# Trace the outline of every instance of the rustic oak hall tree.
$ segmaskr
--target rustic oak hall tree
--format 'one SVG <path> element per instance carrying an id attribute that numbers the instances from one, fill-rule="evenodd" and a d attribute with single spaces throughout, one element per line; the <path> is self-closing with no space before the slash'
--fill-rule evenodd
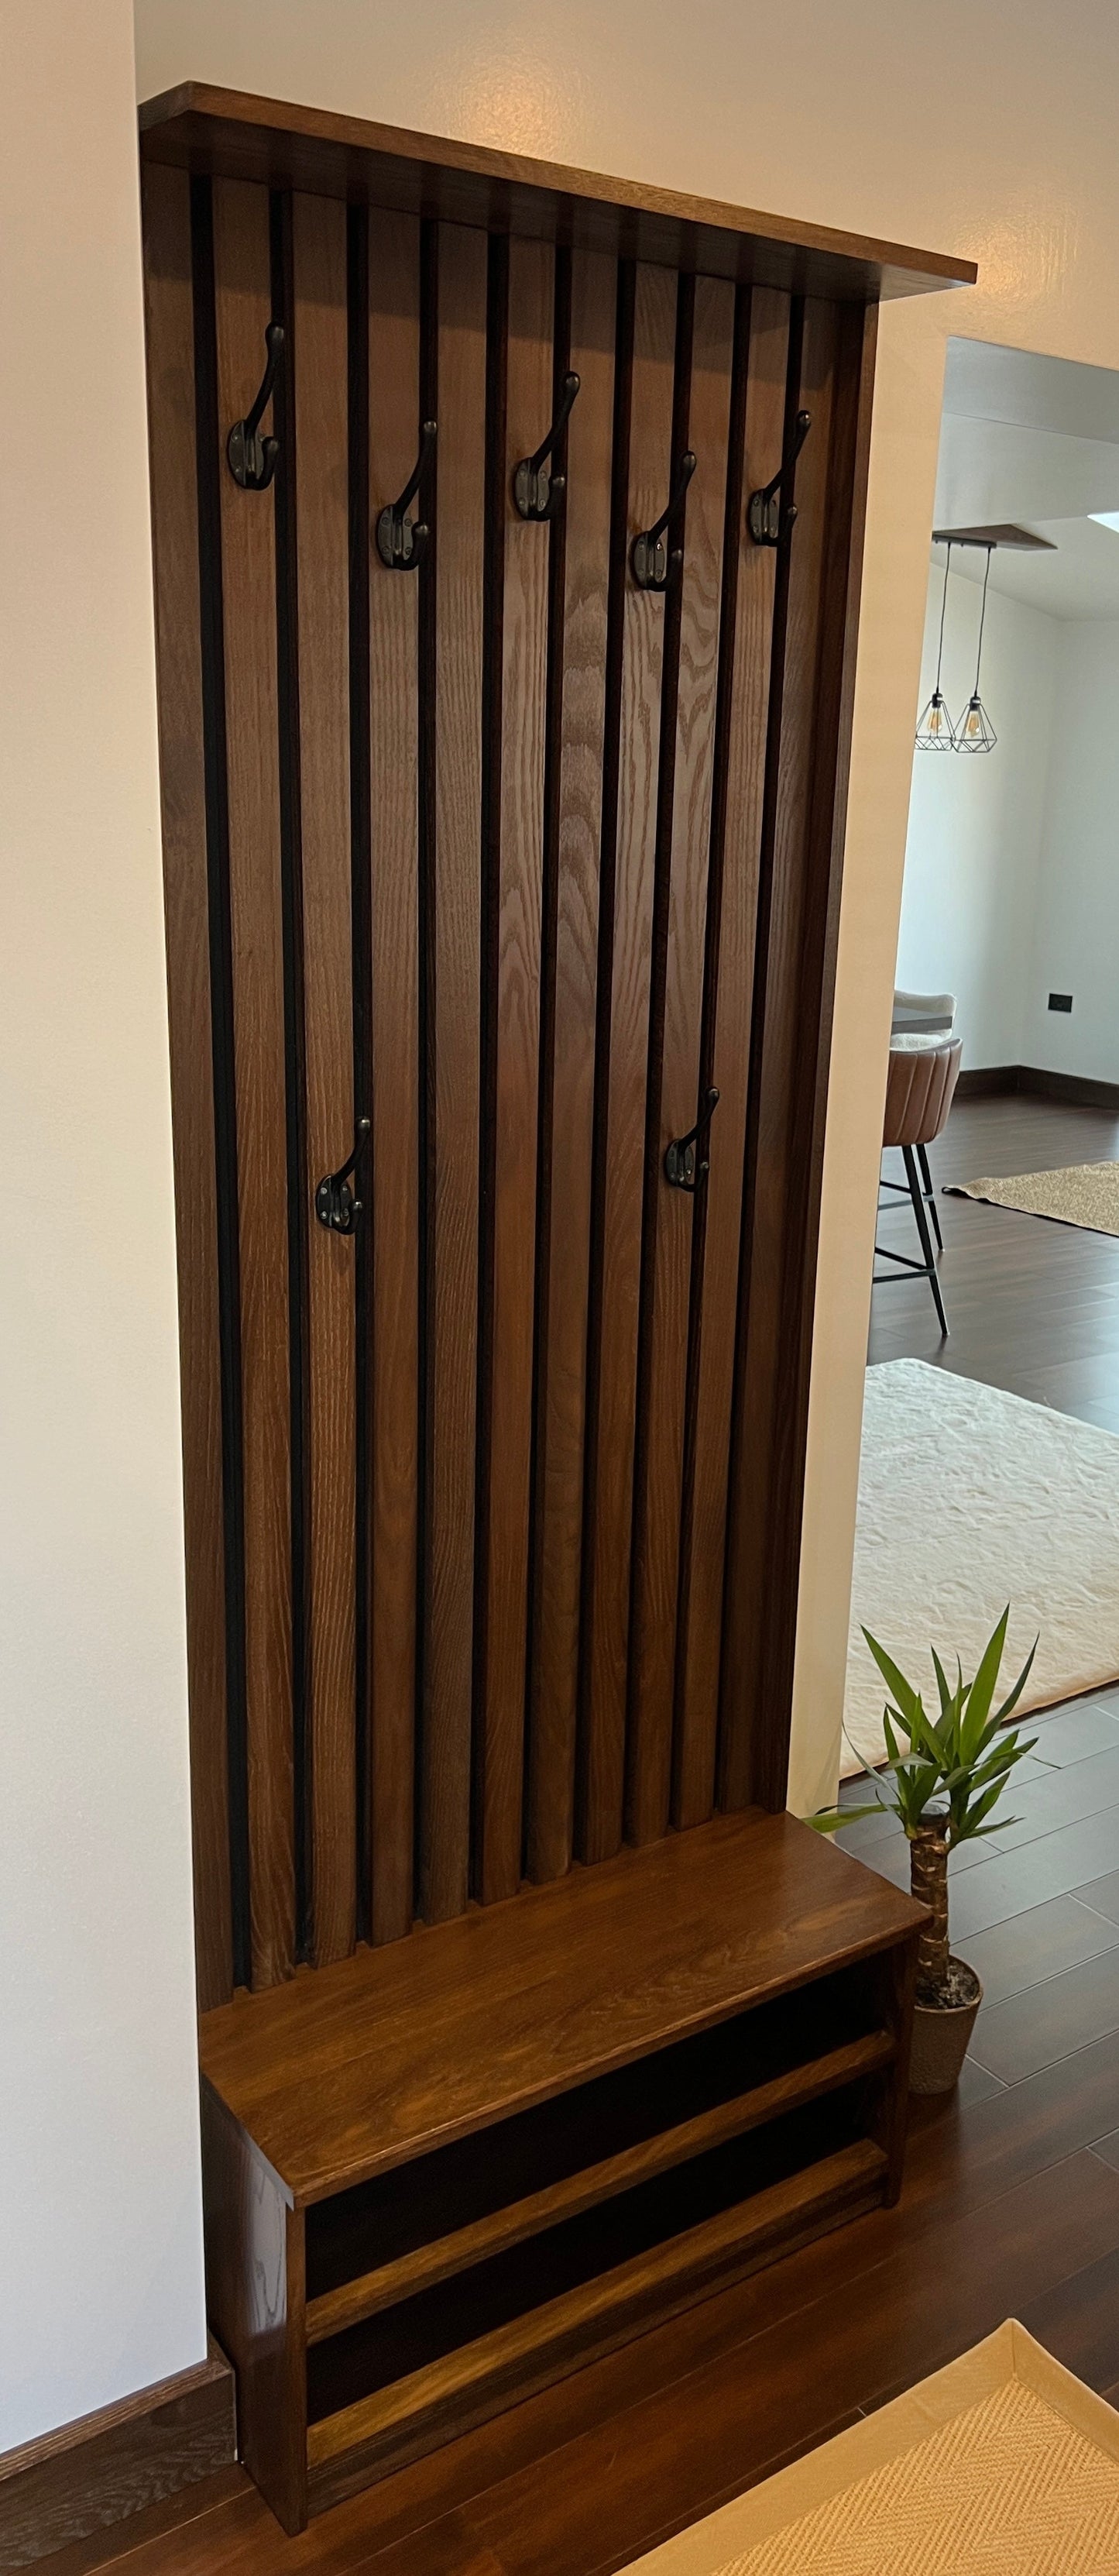
<path id="1" fill-rule="evenodd" d="M 877 299 L 971 277 L 960 264 L 345 119 L 190 85 L 142 111 L 153 498 L 182 1339 L 192 1753 L 209 2278 L 213 2318 L 237 2365 L 244 2456 L 287 2525 L 899 2184 L 915 1907 L 784 1817 L 819 1181 Z"/>

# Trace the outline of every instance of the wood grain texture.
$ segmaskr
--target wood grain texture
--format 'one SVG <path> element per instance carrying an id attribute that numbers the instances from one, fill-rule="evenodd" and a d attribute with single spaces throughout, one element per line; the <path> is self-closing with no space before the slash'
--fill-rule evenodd
<path id="1" fill-rule="evenodd" d="M 218 2096 L 202 2083 L 202 2147 L 208 2311 L 237 2372 L 238 2452 L 286 2530 L 297 2529 L 306 2518 L 306 2378 L 304 2338 L 303 2220 Z"/>
<path id="2" fill-rule="evenodd" d="M 7 2572 L 49 2560 L 53 2576 L 60 2551 L 91 2564 L 119 2543 L 127 2548 L 142 2518 L 172 2498 L 184 2498 L 201 2482 L 217 2484 L 236 2456 L 234 2378 L 228 2362 L 211 2341 L 205 2360 L 0 2456 L 0 2566 Z M 76 2545 L 94 2533 L 102 2536 L 102 2551 L 84 2551 Z"/>
<path id="3" fill-rule="evenodd" d="M 202 2069 L 298 2202 L 314 2201 L 621 2065 L 914 1933 L 924 1918 L 909 1898 L 788 1816 L 729 1816 L 522 1895 L 512 1907 L 473 1909 L 455 1920 L 262 1994 L 238 1998 L 202 2018 L 200 2038 Z"/>
<path id="4" fill-rule="evenodd" d="M 589 2281 L 308 2428 L 309 2491 L 316 2507 L 371 2475 L 477 2423 L 509 2401 L 512 2392 L 528 2395 L 720 2286 L 770 2260 L 778 2246 L 792 2247 L 880 2198 L 886 2160 L 872 2142 L 861 2141 Z"/>
<path id="5" fill-rule="evenodd" d="M 268 199 L 263 188 L 220 181 L 214 191 L 221 497 L 228 763 L 230 902 L 233 948 L 244 1446 L 246 1680 L 253 1981 L 265 1985 L 291 1972 L 294 1946 L 292 1636 L 284 1002 L 281 901 L 274 519 L 271 500 L 236 486 L 223 457 L 228 426 L 247 412 L 260 382 L 270 302 Z"/>
<path id="6" fill-rule="evenodd" d="M 390 574 L 370 545 L 369 589 L 372 846 L 372 1226 L 371 1766 L 372 1929 L 374 1941 L 396 1940 L 409 1930 L 413 1915 L 419 1443 L 419 1139 L 420 1053 L 418 576 Z M 369 388 L 371 519 L 404 489 L 416 460 L 420 408 L 420 251 L 418 222 L 374 211 L 369 218 Z"/>
<path id="7" fill-rule="evenodd" d="M 667 852 L 666 922 L 659 1088 L 648 1131 L 656 1146 L 646 1171 L 643 1256 L 646 1278 L 642 1382 L 649 1391 L 634 1512 L 633 1623 L 630 1678 L 628 1809 L 630 1834 L 640 1844 L 666 1831 L 670 1809 L 687 1365 L 696 1196 L 668 1187 L 662 1166 L 666 1145 L 693 1127 L 698 1113 L 729 426 L 735 291 L 724 281 L 700 279 L 695 284 L 687 426 L 680 434 L 699 459 L 688 492 L 684 530 L 671 815 L 659 821 Z M 710 1154 L 722 1150 L 716 1122 L 712 1126 Z"/>
<path id="8" fill-rule="evenodd" d="M 346 230 L 344 209 L 323 199 L 300 196 L 292 204 L 292 252 L 296 323 L 294 377 L 296 418 L 300 743 L 307 1175 L 309 1191 L 349 1153 L 353 1118 L 352 950 L 349 837 Z M 309 1701 L 313 1957 L 320 1964 L 348 1954 L 355 1936 L 355 1458 L 354 1246 L 313 1221 L 308 1226 L 309 1510 Z"/>
<path id="9" fill-rule="evenodd" d="M 572 257 L 570 365 L 581 379 L 568 433 L 564 541 L 561 740 L 559 749 L 554 994 L 547 1236 L 546 1326 L 540 1356 L 534 1656 L 530 1685 L 528 1873 L 536 1881 L 558 1876 L 571 1864 L 574 1835 L 587 1331 L 590 1245 L 601 820 L 614 388 L 616 270 L 612 260 L 581 252 Z"/>
<path id="10" fill-rule="evenodd" d="M 592 174 L 462 141 L 434 138 L 308 107 L 189 82 L 143 104 L 140 119 L 145 154 L 299 186 L 479 225 L 493 224 L 548 240 L 557 238 L 679 266 L 824 294 L 872 297 L 975 282 L 974 264 L 681 194 L 644 183 Z"/>
<path id="11" fill-rule="evenodd" d="M 431 1458 L 428 1473 L 428 1595 L 422 1732 L 421 1913 L 431 1922 L 457 1913 L 467 1901 L 470 1827 L 478 1253 L 481 746 L 482 724 L 482 609 L 487 243 L 481 232 L 443 226 L 438 239 L 438 492 L 436 531 L 436 720 L 434 960 L 434 1198 L 431 1221 L 434 1290 L 429 1374 Z"/>
<path id="12" fill-rule="evenodd" d="M 227 1766 L 221 1396 L 213 1079 L 201 661 L 189 183 L 185 174 L 154 167 L 144 173 L 146 313 L 163 844 L 178 1266 L 183 1465 L 196 1957 L 200 2009 L 228 1998 L 233 1983 Z"/>
<path id="13" fill-rule="evenodd" d="M 851 2081 L 882 2070 L 896 2054 L 896 2041 L 885 2029 L 833 2049 L 825 2055 L 567 2177 L 307 2302 L 307 2340 L 314 2343 L 534 2236 L 555 2225 L 685 2163 Z"/>
<path id="14" fill-rule="evenodd" d="M 720 1090 L 702 1215 L 703 1235 L 684 1578 L 681 1593 L 673 1817 L 684 1828 L 710 1812 L 715 1786 L 728 1475 L 740 1265 L 742 1198 L 776 560 L 775 552 L 750 542 L 740 509 L 726 580 L 735 587 L 726 635 L 728 702 L 712 860 L 712 902 L 718 912 L 709 937 L 705 1004 L 712 1080 Z M 748 308 L 742 501 L 776 471 L 781 459 L 788 343 L 788 300 L 756 288 Z"/>
<path id="15" fill-rule="evenodd" d="M 601 1317 L 592 1459 L 588 1478 L 587 1723 L 590 1767 L 584 1857 L 598 1860 L 617 1848 L 621 1838 L 629 1648 L 630 1576 L 650 985 L 664 617 L 664 596 L 640 590 L 626 575 L 617 830 L 612 896 L 608 1093 L 604 1126 Z M 657 519 L 667 499 L 670 469 L 676 314 L 676 282 L 664 272 L 643 266 L 636 277 L 630 411 L 630 460 L 626 540 Z"/>
<path id="16" fill-rule="evenodd" d="M 484 1427 L 486 1469 L 480 1542 L 484 1593 L 478 1676 L 479 1778 L 477 1888 L 483 1903 L 514 1894 L 521 1876 L 532 1434 L 549 549 L 548 528 L 522 520 L 512 500 L 511 478 L 518 459 L 534 451 L 551 417 L 553 392 L 554 254 L 548 245 L 514 242 L 509 251 L 503 454 L 500 495 L 493 498 L 504 515 L 500 782 L 495 799 L 498 846 L 488 861 L 494 873 L 494 946 L 489 958 L 493 1096 L 486 1113 L 495 1122 L 488 1325 L 492 1345 L 484 1375 L 490 1418 Z"/>

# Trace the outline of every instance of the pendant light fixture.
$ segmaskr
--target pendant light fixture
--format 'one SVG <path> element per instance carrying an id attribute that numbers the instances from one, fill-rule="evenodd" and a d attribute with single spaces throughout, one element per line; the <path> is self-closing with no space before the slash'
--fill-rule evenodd
<path id="1" fill-rule="evenodd" d="M 919 719 L 915 739 L 917 748 L 944 751 L 951 750 L 955 744 L 955 729 L 945 704 L 941 688 L 941 674 L 948 578 L 950 569 L 952 545 L 950 540 L 947 546 L 940 624 L 935 688 Z"/>
<path id="2" fill-rule="evenodd" d="M 997 737 L 980 697 L 980 668 L 987 592 L 993 548 L 989 543 L 986 550 L 987 560 L 983 584 L 974 690 L 960 723 L 956 730 L 953 747 L 959 753 L 975 754 L 988 753 L 996 746 Z"/>

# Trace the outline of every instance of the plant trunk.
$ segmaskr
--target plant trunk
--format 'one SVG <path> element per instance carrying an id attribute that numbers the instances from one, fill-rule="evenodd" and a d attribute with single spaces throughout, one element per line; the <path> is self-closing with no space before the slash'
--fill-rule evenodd
<path id="1" fill-rule="evenodd" d="M 934 1823 L 920 1825 L 911 1838 L 911 1888 L 914 1898 L 931 1908 L 931 1920 L 919 1936 L 917 1958 L 917 1984 L 919 1998 L 941 1999 L 947 1993 L 949 1962 L 948 1900 L 948 1845 L 939 1827 Z"/>

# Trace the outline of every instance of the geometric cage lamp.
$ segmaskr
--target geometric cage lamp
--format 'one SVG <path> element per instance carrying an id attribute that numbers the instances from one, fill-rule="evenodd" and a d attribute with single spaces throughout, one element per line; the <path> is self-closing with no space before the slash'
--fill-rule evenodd
<path id="1" fill-rule="evenodd" d="M 915 738 L 917 748 L 933 751 L 949 751 L 956 747 L 956 733 L 942 695 L 941 678 L 946 604 L 952 545 L 948 540 L 942 598 L 936 676 L 934 689 L 919 718 Z"/>

